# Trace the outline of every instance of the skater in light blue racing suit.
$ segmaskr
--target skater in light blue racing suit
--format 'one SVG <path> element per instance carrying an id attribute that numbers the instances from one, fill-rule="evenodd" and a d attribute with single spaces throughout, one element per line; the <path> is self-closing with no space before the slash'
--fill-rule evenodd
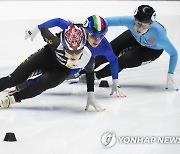
<path id="1" fill-rule="evenodd" d="M 137 67 L 151 62 L 155 60 L 165 51 L 169 54 L 170 58 L 169 63 L 169 67 L 167 75 L 166 89 L 172 89 L 179 90 L 173 79 L 174 74 L 178 59 L 178 53 L 176 49 L 169 39 L 167 35 L 166 29 L 159 23 L 155 20 L 156 16 L 156 12 L 151 6 L 147 5 L 140 5 L 136 10 L 134 16 L 119 16 L 109 17 L 105 18 L 109 27 L 112 26 L 124 26 L 128 28 L 128 29 L 110 42 L 112 46 L 114 52 L 118 58 L 119 68 L 120 73 L 123 69 Z M 108 64 L 106 67 L 95 72 L 96 78 L 100 79 L 111 75 Z M 96 58 L 95 64 L 98 64 L 97 67 L 107 62 L 105 58 L 101 56 Z"/>

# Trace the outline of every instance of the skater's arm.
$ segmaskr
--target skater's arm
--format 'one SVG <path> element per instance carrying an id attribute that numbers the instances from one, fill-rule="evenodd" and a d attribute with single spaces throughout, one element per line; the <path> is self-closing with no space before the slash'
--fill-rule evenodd
<path id="1" fill-rule="evenodd" d="M 130 27 L 128 26 L 132 24 L 130 23 L 134 20 L 133 16 L 115 16 L 111 17 L 106 17 L 105 19 L 109 27 L 110 26 L 123 26 Z"/>
<path id="2" fill-rule="evenodd" d="M 53 27 L 57 27 L 55 26 L 62 28 L 60 29 L 64 29 L 70 25 L 71 23 L 63 19 L 59 18 L 54 18 L 56 19 L 52 19 L 45 22 L 39 25 L 38 26 L 39 30 L 43 27 L 52 28 Z"/>
<path id="3" fill-rule="evenodd" d="M 104 51 L 101 53 L 105 56 L 108 61 L 110 65 L 111 74 L 113 79 L 118 79 L 118 72 L 119 68 L 118 59 L 113 50 L 110 44 L 106 38 L 105 37 L 102 41 L 103 47 L 102 45 L 101 51 Z"/>
<path id="4" fill-rule="evenodd" d="M 49 47 L 54 49 L 54 50 L 59 46 L 60 42 L 60 38 L 57 37 L 52 34 L 48 29 L 49 28 L 43 27 L 41 29 L 41 34 L 43 38 L 45 41 L 46 42 L 48 43 Z"/>
<path id="5" fill-rule="evenodd" d="M 168 72 L 173 74 L 175 70 L 177 64 L 178 58 L 178 53 L 176 49 L 169 39 L 167 38 L 169 37 L 164 37 L 157 43 L 170 55 L 169 66 Z"/>
<path id="6" fill-rule="evenodd" d="M 64 29 L 68 27 L 71 23 L 72 22 L 69 22 L 63 19 L 59 18 L 54 18 L 56 19 L 52 19 L 45 22 L 31 29 L 25 31 L 25 40 L 29 38 L 31 38 L 31 41 L 33 41 L 36 36 L 39 32 L 40 30 L 41 32 L 41 28 L 44 27 L 50 28 L 58 26 L 59 27 L 62 29 Z"/>
<path id="7" fill-rule="evenodd" d="M 94 92 L 94 65 L 93 67 L 94 61 L 94 57 L 92 56 L 85 68 L 86 72 L 87 87 L 87 92 L 91 92 L 89 91 Z"/>

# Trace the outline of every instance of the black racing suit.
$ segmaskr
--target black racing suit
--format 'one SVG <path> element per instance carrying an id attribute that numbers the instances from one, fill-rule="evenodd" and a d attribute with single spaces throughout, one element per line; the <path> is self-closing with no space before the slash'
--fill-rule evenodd
<path id="1" fill-rule="evenodd" d="M 157 59 L 163 52 L 162 48 L 161 50 L 159 50 L 151 49 L 141 45 L 140 43 L 136 41 L 136 40 L 133 36 L 129 30 L 127 30 L 116 38 L 110 42 L 114 52 L 118 58 L 119 68 L 119 72 L 126 68 L 131 68 L 140 66 L 143 64 L 145 64 L 153 61 Z M 99 79 L 106 77 L 111 76 L 111 72 L 110 69 L 109 64 L 102 69 L 96 72 L 96 77 Z M 107 62 L 107 60 L 105 57 L 101 56 L 97 56 L 95 59 L 95 68 L 96 68 L 102 64 Z"/>
<path id="2" fill-rule="evenodd" d="M 92 56 L 88 63 L 85 67 L 84 69 L 86 72 L 85 71 L 86 75 L 87 87 L 87 92 L 94 92 L 94 57 Z M 16 85 L 16 90 L 19 91 L 23 90 L 24 89 L 28 86 L 35 83 L 35 82 L 39 80 L 44 72 L 44 70 L 37 70 L 33 72 L 26 81 L 18 85 Z M 59 39 L 60 37 L 60 33 L 56 33 L 56 35 Z M 33 77 L 33 79 L 29 79 L 32 77 Z M 36 76 L 38 77 L 35 77 Z"/>
<path id="3" fill-rule="evenodd" d="M 44 70 L 44 72 L 42 76 L 33 85 L 27 87 L 21 91 L 14 94 L 13 94 L 17 102 L 22 100 L 25 99 L 34 97 L 40 94 L 44 91 L 51 88 L 55 87 L 64 81 L 68 76 L 71 70 L 58 61 L 55 51 L 64 54 L 64 50 L 56 50 L 60 43 L 60 38 L 57 37 L 52 34 L 47 28 L 43 27 L 41 30 L 41 33 L 44 39 L 48 44 L 29 57 L 17 67 L 13 73 L 8 76 L 4 77 L 0 79 L 0 91 L 2 91 L 7 88 L 13 87 L 22 83 L 27 80 L 27 79 L 31 74 L 33 71 L 38 70 Z M 66 61 L 68 59 L 64 56 L 60 58 L 62 58 Z"/>

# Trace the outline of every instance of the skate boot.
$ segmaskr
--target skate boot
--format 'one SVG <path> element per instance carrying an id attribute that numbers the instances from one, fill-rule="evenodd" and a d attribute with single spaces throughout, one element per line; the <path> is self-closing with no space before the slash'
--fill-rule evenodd
<path id="1" fill-rule="evenodd" d="M 8 95 L 12 95 L 16 93 L 17 92 L 18 92 L 15 88 L 14 90 L 10 90 L 8 93 Z"/>
<path id="2" fill-rule="evenodd" d="M 0 108 L 9 108 L 10 105 L 16 103 L 14 96 L 6 96 L 2 99 L 0 99 Z"/>

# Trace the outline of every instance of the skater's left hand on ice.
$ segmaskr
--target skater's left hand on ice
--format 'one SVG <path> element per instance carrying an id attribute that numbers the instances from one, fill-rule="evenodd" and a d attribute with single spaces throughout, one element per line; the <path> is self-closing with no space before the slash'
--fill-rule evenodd
<path id="1" fill-rule="evenodd" d="M 115 92 L 117 96 L 118 97 L 122 97 L 120 98 L 128 97 L 125 95 L 124 94 L 121 89 L 118 82 L 118 79 L 113 79 L 112 90 L 110 94 L 112 96 L 114 93 Z"/>
<path id="2" fill-rule="evenodd" d="M 90 106 L 94 107 L 96 111 L 103 111 L 106 109 L 101 107 L 102 106 L 96 105 L 98 104 L 95 98 L 94 92 L 88 92 L 87 104 L 85 110 L 88 111 L 89 107 Z"/>
<path id="3" fill-rule="evenodd" d="M 25 33 L 25 40 L 29 38 L 31 38 L 31 41 L 33 41 L 33 40 L 36 36 L 39 31 L 38 27 L 36 27 L 30 30 L 26 30 Z"/>
<path id="4" fill-rule="evenodd" d="M 167 77 L 166 88 L 167 89 L 173 89 L 177 91 L 178 91 L 178 87 L 176 85 L 174 81 L 174 74 L 168 73 Z"/>

